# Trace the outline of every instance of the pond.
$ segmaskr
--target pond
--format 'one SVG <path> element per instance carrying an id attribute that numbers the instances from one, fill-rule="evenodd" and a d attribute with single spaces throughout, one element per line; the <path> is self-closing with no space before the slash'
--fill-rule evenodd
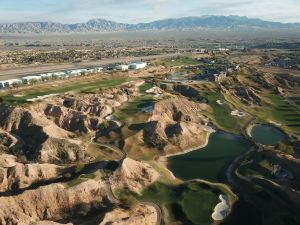
<path id="1" fill-rule="evenodd" d="M 219 131 L 210 135 L 209 143 L 207 146 L 201 149 L 190 152 L 186 154 L 174 156 L 169 158 L 168 162 L 168 166 L 175 176 L 184 180 L 195 179 L 202 179 L 214 182 L 223 182 L 226 180 L 225 176 L 226 170 L 230 164 L 236 157 L 249 150 L 251 146 L 249 142 L 244 138 L 240 136 L 224 132 Z"/>
<path id="2" fill-rule="evenodd" d="M 265 145 L 270 145 L 274 146 L 280 142 L 284 142 L 287 140 L 287 136 L 284 132 L 277 128 L 276 127 L 264 124 L 260 124 L 253 127 L 251 131 L 251 134 L 255 142 Z"/>

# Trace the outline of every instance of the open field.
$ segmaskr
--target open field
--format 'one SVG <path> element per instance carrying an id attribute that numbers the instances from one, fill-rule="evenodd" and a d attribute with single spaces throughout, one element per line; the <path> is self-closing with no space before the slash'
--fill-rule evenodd
<path id="1" fill-rule="evenodd" d="M 130 80 L 128 77 L 110 79 L 100 76 L 89 79 L 84 80 L 80 79 L 75 79 L 70 81 L 66 81 L 57 83 L 53 83 L 52 85 L 36 85 L 29 89 L 25 89 L 24 91 L 18 91 L 17 89 L 15 94 L 11 94 L 10 91 L 6 91 L 0 96 L 3 100 L 5 102 L 16 105 L 17 104 L 21 104 L 28 103 L 28 99 L 36 98 L 38 96 L 43 96 L 51 94 L 58 94 L 65 93 L 70 91 L 79 93 L 82 92 L 91 92 L 101 88 L 105 88 L 117 86 Z"/>
<path id="2" fill-rule="evenodd" d="M 173 46 L 175 41 L 175 43 L 180 46 L 188 46 L 197 43 L 203 45 L 220 45 L 221 43 L 228 44 L 235 44 L 239 43 L 243 44 L 266 43 L 270 39 L 275 39 L 289 42 L 298 41 L 300 36 L 299 30 L 277 30 L 273 29 L 263 30 L 256 30 L 255 34 L 251 31 L 244 30 L 244 31 L 227 30 L 221 29 L 201 29 L 193 31 L 188 30 L 182 31 L 154 31 L 124 32 L 120 32 L 85 34 L 65 34 L 33 35 L 7 35 L 1 34 L 1 44 L 12 43 L 18 42 L 20 47 L 16 46 L 15 48 L 24 48 L 24 44 L 37 42 L 43 44 L 49 44 L 53 47 L 61 47 L 62 44 L 67 47 L 82 46 L 82 44 L 91 44 L 90 48 L 97 46 L 105 47 L 107 43 L 117 43 L 129 46 L 146 41 L 146 44 L 152 46 L 158 42 L 163 44 L 168 43 Z M 1 47 L 5 49 L 9 47 L 5 46 Z M 42 46 L 41 46 L 41 48 L 47 48 Z"/>
<path id="3" fill-rule="evenodd" d="M 186 66 L 191 65 L 195 65 L 199 63 L 196 59 L 194 59 L 190 56 L 178 56 L 176 57 L 172 57 L 164 59 L 162 59 L 157 62 L 159 64 L 157 65 L 162 65 L 167 67 L 178 66 L 182 66 L 182 65 Z"/>

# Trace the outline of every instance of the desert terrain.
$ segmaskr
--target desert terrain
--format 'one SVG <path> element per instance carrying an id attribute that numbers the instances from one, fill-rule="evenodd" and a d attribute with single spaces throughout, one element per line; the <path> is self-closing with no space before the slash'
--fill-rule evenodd
<path id="1" fill-rule="evenodd" d="M 83 36 L 66 35 L 63 46 L 58 37 L 32 37 L 29 46 L 27 37 L 4 36 L 0 64 L 0 80 L 20 78 L 26 75 L 101 66 L 104 70 L 76 76 L 38 81 L 30 84 L 22 84 L 0 89 L 0 224 L 11 225 L 48 224 L 133 225 L 137 224 L 204 225 L 248 224 L 265 225 L 300 224 L 299 210 L 300 204 L 299 166 L 300 120 L 300 74 L 299 49 L 294 48 L 297 39 L 291 34 L 275 31 L 271 34 L 259 33 L 255 38 L 244 32 L 232 39 L 227 31 L 219 33 L 211 30 L 204 35 L 198 32 L 155 32 L 152 36 L 145 32 L 135 39 L 136 33 L 103 35 L 100 41 L 98 35 L 89 35 L 86 40 L 91 45 L 77 46 Z M 129 63 L 136 60 L 147 62 L 147 67 L 140 69 L 117 70 L 115 65 Z M 115 56 L 108 54 L 97 61 L 91 56 L 97 51 L 104 53 L 108 42 L 116 44 L 112 48 Z M 65 56 L 73 49 L 90 51 L 78 57 L 91 57 L 75 63 L 73 56 Z M 278 43 L 274 46 L 265 41 L 267 35 L 277 34 Z M 129 43 L 137 46 L 129 51 L 122 49 Z M 135 55 L 142 47 L 146 49 L 142 55 Z M 20 43 L 9 48 L 9 43 Z M 41 61 L 40 55 L 48 56 Z M 226 33 L 228 38 L 221 38 Z"/>

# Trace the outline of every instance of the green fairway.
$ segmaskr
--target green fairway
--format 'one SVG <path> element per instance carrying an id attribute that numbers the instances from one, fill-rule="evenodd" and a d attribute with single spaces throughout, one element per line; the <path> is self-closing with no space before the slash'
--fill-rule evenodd
<path id="1" fill-rule="evenodd" d="M 291 105 L 280 96 L 278 95 L 273 94 L 268 96 L 269 98 L 272 102 L 273 103 L 271 107 L 269 107 L 271 114 L 272 117 L 277 121 L 293 129 L 294 130 L 300 131 L 300 117 L 299 110 L 295 107 Z"/>
<path id="2" fill-rule="evenodd" d="M 126 103 L 120 108 L 116 111 L 115 115 L 121 120 L 125 120 L 129 118 L 130 117 L 135 116 L 136 113 L 140 112 L 142 108 L 149 106 L 153 104 L 153 100 L 152 96 L 148 95 L 142 95 L 144 96 L 137 97 L 132 101 Z"/>
<path id="3" fill-rule="evenodd" d="M 212 223 L 211 214 L 213 213 L 213 209 L 215 205 L 219 202 L 218 198 L 219 190 L 214 190 L 212 189 L 208 186 L 202 186 L 202 187 L 198 184 L 193 184 L 193 183 L 188 185 L 187 190 L 182 194 L 181 199 L 181 204 L 184 212 L 189 219 L 195 224 L 210 224 L 211 221 Z"/>
<path id="4" fill-rule="evenodd" d="M 210 225 L 213 221 L 211 215 L 216 204 L 219 202 L 218 197 L 222 192 L 216 187 L 211 186 L 205 183 L 195 181 L 193 182 L 187 183 L 175 186 L 162 183 L 156 183 L 145 189 L 140 198 L 140 200 L 145 201 L 152 201 L 157 203 L 163 207 L 166 207 L 170 216 L 170 220 L 173 221 L 178 220 L 183 222 L 183 224 L 192 225 Z"/>
<path id="5" fill-rule="evenodd" d="M 34 90 L 26 92 L 25 94 L 19 97 L 11 95 L 4 96 L 0 97 L 4 100 L 3 101 L 14 105 L 28 103 L 27 99 L 35 98 L 39 96 L 42 96 L 52 94 L 57 94 L 64 93 L 69 91 L 82 92 L 91 92 L 96 90 L 102 88 L 112 87 L 120 85 L 125 82 L 129 81 L 129 79 L 125 78 L 120 78 L 122 79 L 103 80 L 99 80 L 92 82 L 85 83 L 79 82 L 72 84 L 53 87 L 49 85 L 49 88 L 46 88 L 42 90 Z"/>
<path id="6" fill-rule="evenodd" d="M 230 114 L 231 112 L 230 108 L 225 104 L 224 105 L 220 105 L 215 101 L 223 99 L 216 94 L 216 93 L 211 92 L 205 93 L 203 93 L 205 98 L 208 100 L 208 104 L 213 108 L 213 117 L 215 121 L 220 127 L 226 131 L 233 132 L 234 132 L 238 131 L 238 127 L 239 128 L 237 120 Z"/>

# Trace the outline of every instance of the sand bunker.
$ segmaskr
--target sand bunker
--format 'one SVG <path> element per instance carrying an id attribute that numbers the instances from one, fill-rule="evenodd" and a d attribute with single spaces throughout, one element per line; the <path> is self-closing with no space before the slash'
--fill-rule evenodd
<path id="1" fill-rule="evenodd" d="M 162 90 L 158 87 L 154 86 L 156 87 L 153 87 L 147 90 L 146 91 L 147 94 L 162 94 Z"/>
<path id="2" fill-rule="evenodd" d="M 224 102 L 220 100 L 215 101 L 218 103 L 216 104 L 223 105 L 224 103 Z"/>
<path id="3" fill-rule="evenodd" d="M 222 201 L 216 205 L 214 209 L 214 212 L 212 213 L 212 217 L 215 221 L 219 221 L 225 219 L 227 215 L 228 208 L 229 208 L 228 204 L 228 200 L 227 196 L 223 195 L 219 195 L 219 199 Z"/>
<path id="4" fill-rule="evenodd" d="M 231 112 L 231 115 L 240 117 L 244 117 L 245 115 L 245 113 L 237 110 L 235 110 Z"/>

